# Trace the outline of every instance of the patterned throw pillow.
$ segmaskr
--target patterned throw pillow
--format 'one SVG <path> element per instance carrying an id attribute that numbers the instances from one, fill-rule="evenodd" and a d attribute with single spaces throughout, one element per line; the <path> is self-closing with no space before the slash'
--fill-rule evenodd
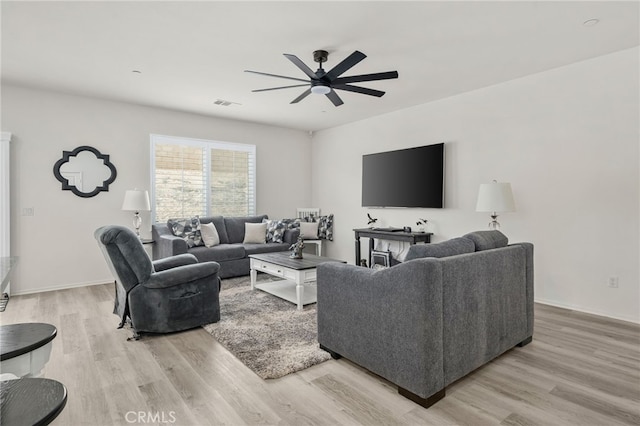
<path id="1" fill-rule="evenodd" d="M 286 228 L 287 229 L 292 229 L 299 228 L 300 219 L 281 219 L 280 221 Z"/>
<path id="2" fill-rule="evenodd" d="M 327 216 L 320 216 L 318 219 L 319 224 L 318 225 L 318 237 L 321 239 L 325 239 L 333 241 L 333 224 L 334 216 L 335 215 L 331 214 Z"/>
<path id="3" fill-rule="evenodd" d="M 287 223 L 280 220 L 275 220 L 263 219 L 263 223 L 267 223 L 266 238 L 266 243 L 283 243 L 284 232 L 288 229 Z"/>
<path id="4" fill-rule="evenodd" d="M 201 234 L 199 217 L 195 216 L 190 219 L 168 219 L 167 225 L 174 235 L 184 239 L 189 248 L 204 245 Z"/>
<path id="5" fill-rule="evenodd" d="M 312 214 L 311 215 L 304 217 L 303 220 L 307 222 L 318 222 L 318 219 L 320 219 Z"/>

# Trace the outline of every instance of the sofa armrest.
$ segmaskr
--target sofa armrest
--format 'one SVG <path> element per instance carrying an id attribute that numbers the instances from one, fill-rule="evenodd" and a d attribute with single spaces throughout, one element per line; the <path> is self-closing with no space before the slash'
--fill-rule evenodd
<path id="1" fill-rule="evenodd" d="M 186 241 L 179 237 L 169 234 L 171 235 L 161 235 L 155 239 L 155 243 L 153 249 L 153 257 L 155 260 L 187 253 L 188 247 Z"/>
<path id="2" fill-rule="evenodd" d="M 534 247 L 532 243 L 526 242 L 510 244 L 510 246 L 520 246 L 524 248 L 525 252 L 526 278 L 526 288 L 527 310 L 527 328 L 528 336 L 533 336 L 534 324 Z"/>
<path id="3" fill-rule="evenodd" d="M 184 284 L 204 278 L 212 277 L 215 281 L 216 288 L 219 284 L 216 278 L 221 265 L 216 262 L 203 262 L 201 263 L 179 266 L 152 274 L 149 279 L 141 285 L 147 288 L 166 288 Z"/>
<path id="4" fill-rule="evenodd" d="M 356 363 L 425 399 L 444 389 L 443 340 L 443 281 L 441 265 L 437 259 L 427 258 L 414 260 L 380 271 L 339 263 L 327 263 L 317 266 L 318 341 L 324 347 Z"/>
<path id="5" fill-rule="evenodd" d="M 160 259 L 153 261 L 154 271 L 158 272 L 180 266 L 198 263 L 197 258 L 192 254 L 183 254 Z"/>

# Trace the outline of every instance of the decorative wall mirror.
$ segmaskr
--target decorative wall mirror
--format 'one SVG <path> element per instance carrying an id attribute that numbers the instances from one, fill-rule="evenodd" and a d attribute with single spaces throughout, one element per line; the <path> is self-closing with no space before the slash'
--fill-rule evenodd
<path id="1" fill-rule="evenodd" d="M 55 163 L 53 170 L 55 176 L 62 184 L 62 190 L 71 190 L 76 196 L 87 198 L 92 197 L 103 191 L 107 191 L 110 184 L 116 179 L 117 173 L 115 166 L 109 160 L 109 155 L 102 154 L 95 148 L 88 146 L 81 146 L 71 151 L 63 151 L 63 157 Z"/>

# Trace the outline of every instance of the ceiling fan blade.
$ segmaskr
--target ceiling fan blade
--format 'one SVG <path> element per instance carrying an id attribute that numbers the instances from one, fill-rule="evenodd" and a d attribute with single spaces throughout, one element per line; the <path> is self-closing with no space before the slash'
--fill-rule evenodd
<path id="1" fill-rule="evenodd" d="M 365 58 L 366 58 L 366 55 L 359 51 L 356 51 L 349 56 L 330 70 L 326 75 L 328 79 L 332 82 L 342 74 L 354 66 Z"/>
<path id="2" fill-rule="evenodd" d="M 261 92 L 275 90 L 290 88 L 301 87 L 307 86 L 309 85 L 308 83 L 306 84 L 295 85 L 276 87 L 272 88 L 260 89 L 252 90 L 252 92 Z"/>
<path id="3" fill-rule="evenodd" d="M 337 107 L 343 104 L 344 103 L 342 100 L 334 90 L 332 89 L 328 94 L 327 92 L 326 97 L 330 99 L 333 104 Z"/>
<path id="4" fill-rule="evenodd" d="M 352 76 L 343 77 L 335 79 L 331 84 L 342 84 L 358 82 L 373 81 L 391 79 L 398 78 L 398 71 L 389 71 L 391 72 L 386 72 L 367 74 Z"/>
<path id="5" fill-rule="evenodd" d="M 308 80 L 306 80 L 298 78 L 291 77 L 278 75 L 261 72 L 254 71 L 248 70 L 244 70 L 244 72 L 252 73 L 262 75 L 273 77 L 281 78 L 299 81 L 308 83 Z"/>
<path id="6" fill-rule="evenodd" d="M 296 103 L 297 103 L 308 96 L 310 93 L 311 95 L 311 88 L 309 88 L 299 96 L 289 103 L 293 104 Z"/>
<path id="7" fill-rule="evenodd" d="M 342 90 L 363 94 L 373 96 L 382 97 L 386 92 L 357 86 L 348 85 L 344 84 L 332 84 L 332 88 Z"/>
<path id="8" fill-rule="evenodd" d="M 312 79 L 317 80 L 318 78 L 316 74 L 305 64 L 299 58 L 294 55 L 288 54 L 284 54 L 285 58 L 286 57 L 295 65 L 300 69 L 308 76 Z"/>

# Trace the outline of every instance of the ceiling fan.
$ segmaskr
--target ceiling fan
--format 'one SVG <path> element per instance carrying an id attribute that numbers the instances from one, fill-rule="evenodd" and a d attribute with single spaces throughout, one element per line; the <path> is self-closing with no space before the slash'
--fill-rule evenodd
<path id="1" fill-rule="evenodd" d="M 291 103 L 297 103 L 312 93 L 317 94 L 324 94 L 337 107 L 344 103 L 334 89 L 348 91 L 378 97 L 383 96 L 386 92 L 348 84 L 352 83 L 381 80 L 398 78 L 398 72 L 395 71 L 340 77 L 344 73 L 364 59 L 366 55 L 357 50 L 327 72 L 322 68 L 322 64 L 327 61 L 328 52 L 324 50 L 317 50 L 313 52 L 314 61 L 319 63 L 318 71 L 314 72 L 295 55 L 283 54 L 288 59 L 308 76 L 309 80 L 248 70 L 246 72 L 303 82 L 306 84 L 301 84 L 254 90 L 251 92 L 259 92 L 289 88 L 309 86 L 301 95 L 294 99 Z"/>

